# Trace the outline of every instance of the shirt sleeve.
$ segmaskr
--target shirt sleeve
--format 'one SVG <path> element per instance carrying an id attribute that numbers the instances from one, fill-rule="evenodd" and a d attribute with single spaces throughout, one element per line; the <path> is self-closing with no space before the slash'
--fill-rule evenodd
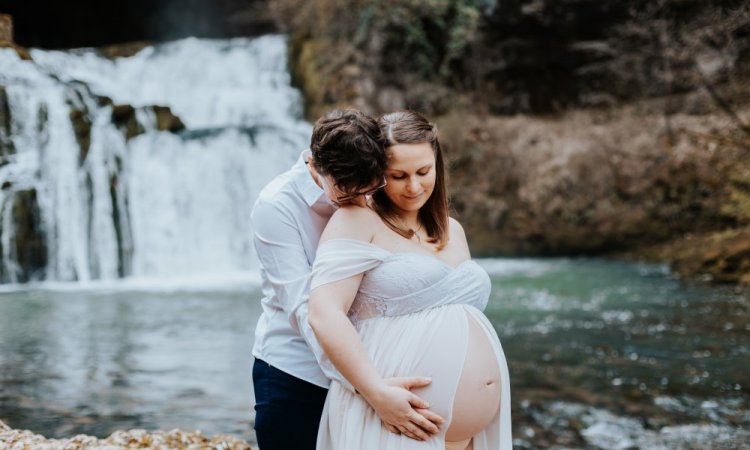
<path id="1" fill-rule="evenodd" d="M 254 230 L 254 243 L 257 255 L 265 273 L 267 280 L 274 292 L 275 302 L 286 314 L 291 326 L 305 340 L 326 376 L 342 383 L 347 388 L 354 391 L 353 387 L 339 374 L 323 351 L 307 321 L 312 266 L 305 251 L 299 227 L 292 214 L 272 203 L 257 203 L 252 214 Z"/>

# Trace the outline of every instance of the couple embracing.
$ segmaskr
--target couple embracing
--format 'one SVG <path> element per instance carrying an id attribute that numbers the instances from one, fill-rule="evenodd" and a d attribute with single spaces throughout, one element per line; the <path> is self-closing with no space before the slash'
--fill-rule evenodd
<path id="1" fill-rule="evenodd" d="M 471 260 L 462 225 L 449 216 L 444 164 L 436 127 L 417 112 L 405 111 L 387 114 L 376 120 L 356 110 L 336 110 L 316 121 L 310 147 L 290 170 L 275 178 L 261 192 L 253 210 L 254 240 L 261 266 L 263 309 L 255 335 L 253 377 L 256 402 L 255 428 L 260 450 L 444 450 L 511 450 L 510 395 L 507 365 L 498 337 L 482 311 L 490 295 L 490 279 L 484 270 Z"/>

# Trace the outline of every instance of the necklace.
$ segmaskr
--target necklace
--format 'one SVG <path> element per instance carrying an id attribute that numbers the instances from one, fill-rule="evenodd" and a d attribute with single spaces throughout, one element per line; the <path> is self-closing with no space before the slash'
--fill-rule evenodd
<path id="1" fill-rule="evenodd" d="M 419 243 L 421 244 L 421 238 L 418 232 L 423 229 L 422 228 L 422 224 L 420 223 L 416 230 L 412 228 L 409 228 L 409 231 L 410 235 L 409 239 L 416 237 Z"/>

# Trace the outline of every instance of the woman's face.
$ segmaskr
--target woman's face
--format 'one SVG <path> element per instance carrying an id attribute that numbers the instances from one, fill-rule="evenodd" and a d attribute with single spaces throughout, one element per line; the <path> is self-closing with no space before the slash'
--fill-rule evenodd
<path id="1" fill-rule="evenodd" d="M 386 194 L 397 210 L 405 212 L 416 212 L 427 202 L 434 189 L 436 177 L 435 158 L 432 146 L 429 142 L 414 144 L 397 144 L 386 148 L 389 156 L 386 177 L 387 184 L 384 189 Z"/>

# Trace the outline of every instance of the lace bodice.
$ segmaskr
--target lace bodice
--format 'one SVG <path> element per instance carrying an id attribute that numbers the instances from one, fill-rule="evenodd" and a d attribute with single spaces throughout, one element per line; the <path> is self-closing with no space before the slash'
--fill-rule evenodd
<path id="1" fill-rule="evenodd" d="M 364 277 L 348 314 L 354 324 L 370 318 L 403 315 L 450 304 L 468 304 L 482 310 L 486 307 L 490 292 L 490 281 L 486 272 L 474 261 L 468 260 L 455 267 L 429 255 L 415 252 L 403 253 L 392 253 L 367 242 L 345 239 L 333 239 L 325 242 L 319 247 L 314 267 L 311 288 L 350 277 L 364 271 Z"/>

